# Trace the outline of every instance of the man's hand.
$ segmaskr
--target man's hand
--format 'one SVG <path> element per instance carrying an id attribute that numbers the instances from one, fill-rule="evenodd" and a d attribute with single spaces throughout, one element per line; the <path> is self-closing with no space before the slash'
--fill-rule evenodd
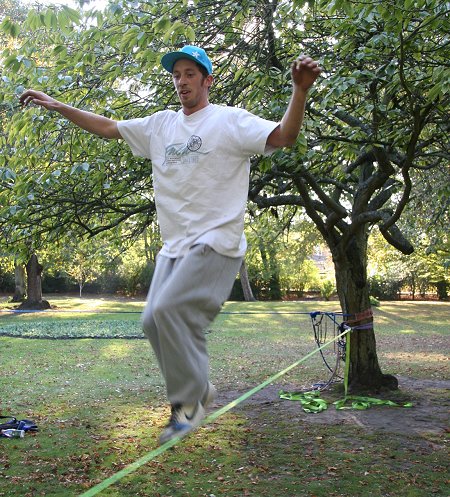
<path id="1" fill-rule="evenodd" d="M 294 62 L 292 65 L 291 71 L 293 83 L 294 85 L 305 92 L 311 87 L 319 75 L 321 71 L 320 67 L 316 61 L 309 57 L 304 55 L 300 55 Z"/>
<path id="2" fill-rule="evenodd" d="M 46 94 L 42 92 L 33 90 L 27 90 L 20 96 L 19 100 L 21 105 L 26 106 L 31 103 L 41 106 L 49 110 L 56 110 L 59 103 L 58 101 L 52 98 Z"/>
<path id="3" fill-rule="evenodd" d="M 267 145 L 276 148 L 287 146 L 291 146 L 296 143 L 296 140 L 304 119 L 305 105 L 308 91 L 319 75 L 321 70 L 317 62 L 311 58 L 303 55 L 301 55 L 293 62 L 291 70 L 293 85 L 293 92 L 287 109 L 278 127 L 274 129 L 267 139 Z"/>

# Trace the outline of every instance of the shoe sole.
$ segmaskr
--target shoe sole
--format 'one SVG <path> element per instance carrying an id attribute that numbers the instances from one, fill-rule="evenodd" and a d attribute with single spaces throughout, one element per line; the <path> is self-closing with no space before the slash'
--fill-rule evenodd
<path id="1" fill-rule="evenodd" d="M 166 434 L 161 434 L 159 438 L 159 445 L 162 445 L 166 443 L 175 438 L 179 438 L 180 439 L 184 437 L 197 428 L 197 426 L 190 425 L 183 429 L 172 433 Z"/>

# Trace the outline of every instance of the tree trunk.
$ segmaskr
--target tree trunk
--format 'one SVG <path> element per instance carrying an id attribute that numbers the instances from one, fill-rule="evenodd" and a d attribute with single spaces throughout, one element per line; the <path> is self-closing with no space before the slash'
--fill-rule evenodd
<path id="1" fill-rule="evenodd" d="M 446 281 L 445 280 L 441 280 L 436 283 L 437 295 L 439 300 L 447 300 L 448 298 L 448 285 Z"/>
<path id="2" fill-rule="evenodd" d="M 244 300 L 247 301 L 256 301 L 256 299 L 253 294 L 249 279 L 247 268 L 247 266 L 245 262 L 245 260 L 243 260 L 240 269 L 240 280 L 244 296 Z"/>
<path id="3" fill-rule="evenodd" d="M 26 275 L 24 265 L 16 263 L 15 266 L 15 291 L 11 302 L 23 302 L 25 298 L 26 294 Z"/>
<path id="4" fill-rule="evenodd" d="M 370 303 L 366 268 L 367 238 L 365 232 L 353 237 L 345 248 L 339 245 L 332 250 L 336 274 L 336 285 L 343 313 L 347 316 L 343 319 L 354 329 L 347 337 L 350 343 L 349 391 L 353 392 L 372 391 L 378 391 L 383 388 L 394 389 L 398 388 L 398 381 L 394 376 L 383 374 L 378 363 L 372 313 Z"/>
<path id="5" fill-rule="evenodd" d="M 280 280 L 280 270 L 277 259 L 277 253 L 273 245 L 270 245 L 268 249 L 269 256 L 270 272 L 271 275 L 270 280 L 270 296 L 272 300 L 282 300 L 282 294 Z"/>
<path id="6" fill-rule="evenodd" d="M 267 281 L 268 285 L 268 293 L 267 297 L 271 300 L 281 300 L 281 290 L 279 276 L 279 268 L 276 261 L 276 254 L 275 250 L 269 245 L 267 248 L 261 239 L 259 242 L 259 248 L 263 265 L 265 270 L 265 274 L 268 275 Z"/>
<path id="7" fill-rule="evenodd" d="M 41 277 L 43 266 L 38 261 L 36 254 L 33 254 L 26 265 L 27 281 L 27 298 L 19 307 L 19 309 L 25 309 L 38 310 L 51 308 L 48 301 L 42 299 L 42 284 Z"/>

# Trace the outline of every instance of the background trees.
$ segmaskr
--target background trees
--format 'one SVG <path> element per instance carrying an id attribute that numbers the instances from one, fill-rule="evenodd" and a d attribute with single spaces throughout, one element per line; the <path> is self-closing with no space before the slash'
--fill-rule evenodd
<path id="1" fill-rule="evenodd" d="M 280 151 L 270 158 L 257 158 L 252 162 L 250 198 L 258 212 L 292 206 L 304 209 L 331 251 L 335 268 L 337 289 L 343 313 L 356 316 L 370 308 L 368 274 L 368 238 L 375 225 L 388 244 L 405 254 L 412 254 L 416 242 L 403 218 L 410 202 L 424 210 L 422 230 L 448 212 L 448 129 L 449 54 L 445 35 L 448 24 L 448 5 L 433 0 L 374 2 L 322 1 L 310 5 L 302 1 L 200 1 L 194 2 L 112 2 L 104 13 L 89 11 L 83 16 L 67 7 L 32 9 L 21 26 L 11 20 L 3 20 L 3 31 L 12 41 L 3 53 L 3 102 L 12 112 L 5 125 L 1 171 L 5 187 L 0 196 L 0 223 L 4 240 L 11 246 L 29 238 L 38 247 L 62 237 L 90 236 L 120 228 L 133 239 L 155 220 L 150 163 L 133 159 L 129 151 L 118 143 L 95 139 L 56 116 L 37 109 L 15 110 L 16 93 L 32 85 L 74 105 L 120 119 L 134 117 L 176 105 L 170 80 L 159 69 L 160 56 L 169 48 L 195 40 L 211 53 L 217 78 L 210 99 L 229 105 L 240 105 L 274 120 L 281 118 L 290 94 L 289 65 L 301 50 L 320 60 L 324 70 L 322 79 L 311 92 L 304 132 L 293 149 Z M 377 361 L 374 330 L 352 334 L 351 378 L 354 387 L 396 383 L 382 374 Z M 272 244 L 259 253 L 274 276 L 273 289 L 280 277 L 273 252 L 283 249 L 274 235 Z M 435 197 L 445 209 L 429 209 L 427 184 L 432 176 Z M 448 240 L 444 233 L 424 250 L 447 250 Z"/>

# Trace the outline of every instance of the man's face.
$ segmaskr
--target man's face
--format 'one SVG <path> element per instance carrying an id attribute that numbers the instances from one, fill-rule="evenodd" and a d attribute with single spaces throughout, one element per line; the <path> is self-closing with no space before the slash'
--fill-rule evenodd
<path id="1" fill-rule="evenodd" d="M 193 113 L 208 105 L 208 90 L 212 83 L 213 77 L 209 74 L 206 78 L 201 72 L 196 63 L 188 59 L 179 59 L 174 65 L 172 76 L 177 93 L 184 112 L 188 115 Z"/>

